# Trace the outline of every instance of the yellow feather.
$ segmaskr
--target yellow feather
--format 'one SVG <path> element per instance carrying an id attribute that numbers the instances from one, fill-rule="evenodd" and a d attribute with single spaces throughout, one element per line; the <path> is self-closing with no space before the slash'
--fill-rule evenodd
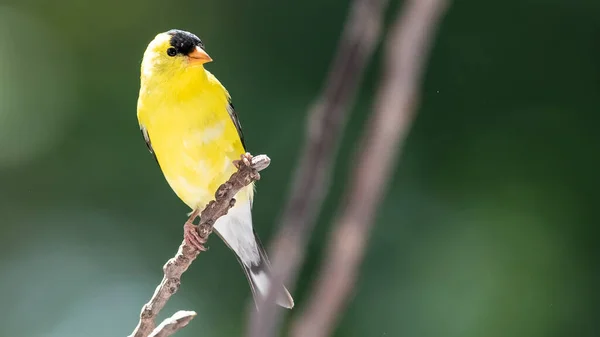
<path id="1" fill-rule="evenodd" d="M 236 170 L 231 161 L 238 159 L 244 151 L 243 145 L 233 122 L 227 111 L 229 93 L 220 82 L 201 65 L 190 66 L 184 57 L 169 57 L 165 52 L 168 47 L 169 35 L 159 34 L 149 45 L 142 62 L 141 83 L 137 110 L 138 122 L 147 130 L 153 150 L 167 182 L 180 199 L 193 209 L 202 208 L 212 199 L 219 185 L 225 182 Z M 236 198 L 252 201 L 253 193 L 253 186 L 249 186 L 238 193 Z"/>

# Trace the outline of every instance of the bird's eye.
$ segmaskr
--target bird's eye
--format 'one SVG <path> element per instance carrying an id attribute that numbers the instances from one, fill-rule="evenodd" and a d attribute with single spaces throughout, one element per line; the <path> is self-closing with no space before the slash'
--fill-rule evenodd
<path id="1" fill-rule="evenodd" d="M 170 57 L 174 57 L 177 53 L 176 49 L 172 47 L 167 49 L 167 55 L 172 56 Z"/>

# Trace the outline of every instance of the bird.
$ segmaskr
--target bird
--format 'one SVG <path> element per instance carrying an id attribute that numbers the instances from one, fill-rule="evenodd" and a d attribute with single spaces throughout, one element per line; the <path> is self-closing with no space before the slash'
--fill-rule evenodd
<path id="1" fill-rule="evenodd" d="M 140 72 L 140 87 L 137 105 L 137 117 L 141 133 L 148 149 L 158 164 L 166 181 L 173 191 L 193 212 L 203 209 L 212 199 L 217 188 L 226 181 L 236 170 L 233 162 L 246 152 L 246 145 L 240 122 L 229 92 L 214 75 L 205 68 L 206 64 L 213 61 L 207 52 L 205 45 L 199 37 L 190 32 L 178 29 L 172 29 L 155 35 L 143 53 Z M 269 259 L 253 227 L 252 208 L 254 197 L 254 183 L 240 190 L 235 196 L 236 202 L 226 215 L 219 218 L 214 225 L 215 232 L 235 254 L 248 280 L 255 305 L 264 299 L 271 286 L 275 286 L 275 303 L 285 308 L 293 308 L 294 300 L 283 284 L 274 284 Z M 204 248 L 193 224 L 187 222 L 184 226 L 184 238 L 188 244 L 200 250 Z"/>

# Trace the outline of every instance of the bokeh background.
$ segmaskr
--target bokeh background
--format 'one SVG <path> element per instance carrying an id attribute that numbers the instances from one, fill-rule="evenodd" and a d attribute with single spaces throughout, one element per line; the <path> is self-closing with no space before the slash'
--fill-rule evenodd
<path id="1" fill-rule="evenodd" d="M 161 267 L 179 245 L 187 209 L 172 193 L 140 137 L 135 113 L 142 52 L 156 33 L 173 28 L 187 29 L 200 35 L 215 61 L 208 66 L 231 91 L 251 152 L 268 154 L 273 162 L 259 183 L 253 221 L 266 244 L 275 232 L 303 135 L 306 111 L 321 86 L 349 5 L 346 0 L 257 1 L 59 0 L 1 0 L 0 5 L 0 336 L 24 337 L 127 336 L 134 328 L 142 304 L 149 298 L 161 276 Z M 456 0 L 439 30 L 423 86 L 423 102 L 385 200 L 381 207 L 354 298 L 335 335 L 363 337 L 600 336 L 599 198 L 600 136 L 600 2 L 596 0 L 520 0 L 492 1 Z M 196 310 L 200 315 L 177 336 L 241 336 L 251 295 L 245 278 L 231 252 L 214 236 L 209 242 L 210 252 L 201 256 L 184 276 L 182 287 L 163 312 L 164 317 L 179 309 Z M 299 309 L 306 300 L 345 181 L 350 159 L 371 105 L 379 71 L 380 51 L 376 54 L 351 116 L 324 211 L 309 246 L 309 256 L 294 294 Z M 392 19 L 400 4 L 393 2 L 387 16 Z"/>

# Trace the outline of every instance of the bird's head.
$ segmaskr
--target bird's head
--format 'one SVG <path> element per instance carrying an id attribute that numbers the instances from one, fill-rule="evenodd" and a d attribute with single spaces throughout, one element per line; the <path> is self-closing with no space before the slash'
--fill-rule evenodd
<path id="1" fill-rule="evenodd" d="M 173 29 L 163 33 L 158 34 L 150 43 L 145 51 L 142 63 L 142 72 L 148 71 L 153 72 L 159 71 L 168 73 L 187 70 L 192 67 L 198 67 L 203 68 L 204 64 L 212 61 L 211 57 L 206 53 L 204 45 L 200 38 L 193 34 L 182 30 Z"/>

